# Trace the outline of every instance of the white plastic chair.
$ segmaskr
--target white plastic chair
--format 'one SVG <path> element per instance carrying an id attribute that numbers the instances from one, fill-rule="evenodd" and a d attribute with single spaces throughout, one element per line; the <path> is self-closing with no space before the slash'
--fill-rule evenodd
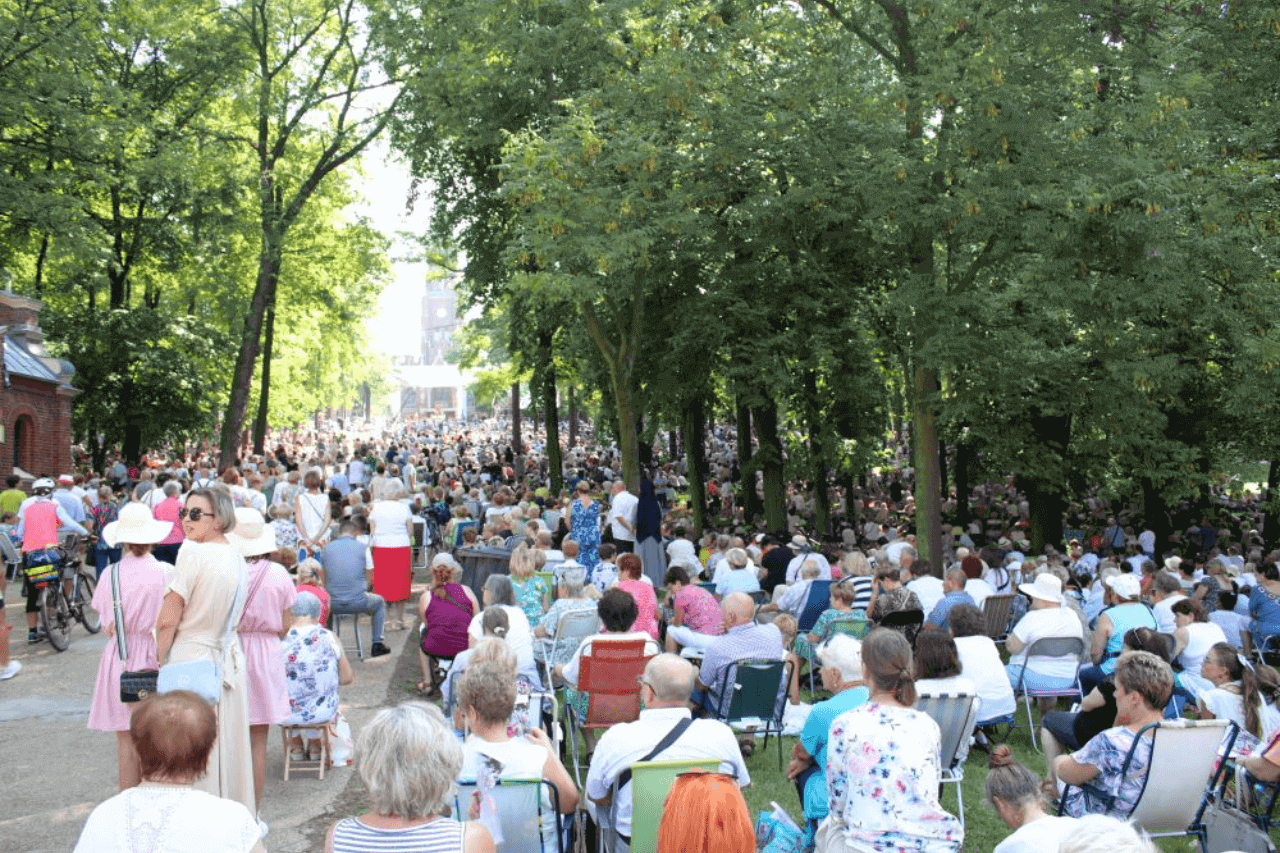
<path id="1" fill-rule="evenodd" d="M 535 657 L 543 670 L 544 684 L 551 685 L 551 670 L 555 664 L 563 664 L 568 662 L 582 641 L 600 631 L 600 622 L 597 609 L 572 610 L 562 613 L 557 622 L 554 638 L 540 638 L 535 646 Z"/>
<path id="2" fill-rule="evenodd" d="M 563 846 L 563 834 L 560 830 L 558 810 L 558 791 L 550 781 L 539 779 L 501 779 L 489 791 L 494 800 L 501 842 L 495 844 L 495 853 L 560 853 Z M 477 789 L 476 780 L 458 780 L 455 802 L 455 818 L 462 821 L 468 820 L 472 798 Z M 555 844 L 550 846 L 544 844 L 542 828 L 547 821 L 555 821 Z M 547 793 L 547 806 L 543 801 L 543 791 Z"/>
<path id="3" fill-rule="evenodd" d="M 1085 649 L 1084 639 L 1073 637 L 1047 637 L 1036 640 L 1026 648 L 1024 662 L 1019 676 L 1018 683 L 1014 685 L 1014 694 L 1023 696 L 1033 747 L 1039 752 L 1043 751 L 1037 740 L 1037 731 L 1039 726 L 1035 724 L 1032 714 L 1031 698 L 1045 698 L 1074 697 L 1082 703 L 1084 697 L 1082 687 L 1079 680 L 1079 660 Z M 1030 688 L 1025 684 L 1026 670 L 1025 662 L 1034 656 L 1039 657 L 1070 658 L 1075 665 L 1075 671 L 1072 684 L 1067 688 L 1039 690 Z"/>
<path id="4" fill-rule="evenodd" d="M 917 699 L 916 709 L 929 715 L 939 726 L 941 733 L 940 757 L 941 783 L 956 785 L 958 816 L 963 828 L 964 816 L 962 785 L 964 777 L 964 761 L 967 755 L 969 742 L 976 724 L 979 705 L 979 696 L 965 694 L 941 694 L 932 696 L 922 696 Z"/>

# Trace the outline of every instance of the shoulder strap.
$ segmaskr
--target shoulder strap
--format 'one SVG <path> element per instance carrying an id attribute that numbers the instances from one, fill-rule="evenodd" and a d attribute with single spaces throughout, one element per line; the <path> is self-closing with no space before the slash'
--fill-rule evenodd
<path id="1" fill-rule="evenodd" d="M 258 577 L 250 586 L 245 598 L 244 608 L 242 609 L 241 622 L 243 621 L 244 612 L 265 579 L 270 570 L 270 563 L 260 574 Z"/>
<path id="2" fill-rule="evenodd" d="M 127 640 L 125 636 L 125 626 L 120 595 L 119 578 L 120 564 L 118 560 L 110 566 L 112 590 L 115 639 L 119 658 L 122 662 L 126 662 L 128 657 L 127 648 Z"/>
<path id="3" fill-rule="evenodd" d="M 650 752 L 633 763 L 639 763 L 649 761 L 664 751 L 677 741 L 693 722 L 692 716 L 682 719 L 666 734 Z M 632 775 L 631 767 L 627 766 L 619 775 L 617 781 L 617 786 L 619 790 L 630 782 Z"/>

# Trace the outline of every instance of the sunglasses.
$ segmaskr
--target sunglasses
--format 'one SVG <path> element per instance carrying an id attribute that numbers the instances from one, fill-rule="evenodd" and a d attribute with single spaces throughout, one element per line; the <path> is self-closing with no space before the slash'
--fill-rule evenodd
<path id="1" fill-rule="evenodd" d="M 206 517 L 213 517 L 213 512 L 197 508 L 188 509 L 184 507 L 179 510 L 178 516 L 180 520 L 189 518 L 192 522 L 197 522 Z"/>

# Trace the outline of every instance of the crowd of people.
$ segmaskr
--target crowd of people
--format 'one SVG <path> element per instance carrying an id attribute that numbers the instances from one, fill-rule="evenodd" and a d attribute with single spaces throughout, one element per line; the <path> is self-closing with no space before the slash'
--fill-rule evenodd
<path id="1" fill-rule="evenodd" d="M 1280 630 L 1280 555 L 1261 552 L 1255 503 L 1223 504 L 1219 518 L 1174 537 L 1163 553 L 1134 513 L 1090 495 L 1072 507 L 1062 544 L 1034 555 L 1024 534 L 1027 506 L 1011 488 L 988 484 L 975 491 L 976 521 L 946 528 L 944 554 L 922 560 L 911 531 L 913 506 L 903 479 L 872 477 L 862 490 L 832 489 L 835 523 L 828 535 L 807 536 L 813 498 L 799 485 L 788 490 L 788 529 L 766 532 L 745 521 L 731 442 L 718 430 L 708 438 L 718 527 L 698 538 L 685 498 L 684 460 L 656 460 L 631 492 L 612 448 L 567 448 L 564 492 L 550 494 L 545 450 L 531 437 L 516 454 L 500 422 L 466 424 L 429 420 L 379 433 L 300 432 L 276 435 L 275 451 L 218 472 L 207 455 L 153 455 L 136 471 L 120 463 L 0 493 L 10 534 L 26 554 L 43 551 L 69 530 L 84 533 L 100 580 L 93 602 L 112 641 L 102 654 L 89 726 L 116 733 L 120 795 L 95 809 L 76 850 L 114 850 L 119 838 L 155 830 L 147 814 L 163 814 L 169 836 L 202 830 L 216 813 L 226 850 L 262 850 L 267 733 L 277 723 L 309 728 L 286 746 L 299 759 L 321 753 L 319 729 L 334 721 L 353 668 L 327 624 L 348 614 L 366 615 L 371 625 L 370 661 L 390 655 L 387 633 L 414 630 L 422 676 L 418 699 L 381 710 L 357 735 L 356 764 L 369 793 L 369 812 L 337 822 L 327 841 L 330 850 L 494 850 L 494 817 L 483 792 L 501 779 L 546 778 L 562 815 L 589 813 L 607 850 L 624 849 L 632 829 L 630 764 L 653 758 L 718 761 L 720 772 L 678 780 L 671 796 L 693 819 L 661 821 L 658 850 L 749 850 L 755 833 L 741 790 L 752 782 L 744 759 L 755 745 L 720 721 L 739 661 L 787 661 L 778 699 L 805 716 L 785 776 L 796 783 L 804 845 L 823 851 L 961 850 L 965 827 L 939 802 L 940 731 L 917 697 L 962 694 L 979 697 L 971 748 L 989 751 L 988 801 L 1013 832 L 996 850 L 1063 849 L 1103 836 L 1119 849 L 1147 850 L 1132 829 L 1090 820 L 1091 813 L 1125 817 L 1141 787 L 1150 750 L 1147 724 L 1182 715 L 1231 720 L 1240 730 L 1233 755 L 1262 781 L 1280 777 L 1280 678 L 1260 657 Z M 580 789 L 544 721 L 542 695 L 562 689 L 566 711 L 586 719 L 590 697 L 580 686 L 581 663 L 599 646 L 622 641 L 643 648 L 639 717 L 600 732 L 585 729 L 586 772 Z M 1066 690 L 1079 676 L 1085 700 L 1071 713 L 1042 700 L 1046 779 L 1013 761 L 998 729 L 1015 718 L 1017 689 Z M 134 703 L 121 702 L 121 675 L 197 661 L 218 672 L 218 694 L 202 698 L 178 689 Z M 506 552 L 508 569 L 472 589 L 452 551 L 478 546 Z M 1004 657 L 993 642 L 982 605 L 993 596 L 1011 596 Z M 434 542 L 439 549 L 415 602 L 412 554 Z M 1029 653 L 1042 640 L 1076 641 L 1077 652 L 1049 655 Z M 822 684 L 811 707 L 800 703 L 805 668 Z M 479 785 L 461 815 L 454 785 Z M 0 675 L 17 675 L 4 638 Z M 29 644 L 42 641 L 28 599 Z M 564 824 L 544 823 L 549 845 Z M 575 619 L 592 630 L 564 634 Z"/>

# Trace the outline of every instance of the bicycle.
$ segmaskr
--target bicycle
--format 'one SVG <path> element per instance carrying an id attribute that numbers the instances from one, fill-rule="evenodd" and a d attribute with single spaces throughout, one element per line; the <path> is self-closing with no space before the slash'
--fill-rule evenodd
<path id="1" fill-rule="evenodd" d="M 52 553 L 53 563 L 58 566 L 58 574 L 51 580 L 44 582 L 38 601 L 38 611 L 42 629 L 54 649 L 60 652 L 69 647 L 71 629 L 76 621 L 80 622 L 91 635 L 101 631 L 101 616 L 90 606 L 98 578 L 82 564 L 74 570 L 70 579 L 65 578 L 66 567 L 76 565 L 79 537 L 71 534 L 58 545 L 45 550 Z"/>

